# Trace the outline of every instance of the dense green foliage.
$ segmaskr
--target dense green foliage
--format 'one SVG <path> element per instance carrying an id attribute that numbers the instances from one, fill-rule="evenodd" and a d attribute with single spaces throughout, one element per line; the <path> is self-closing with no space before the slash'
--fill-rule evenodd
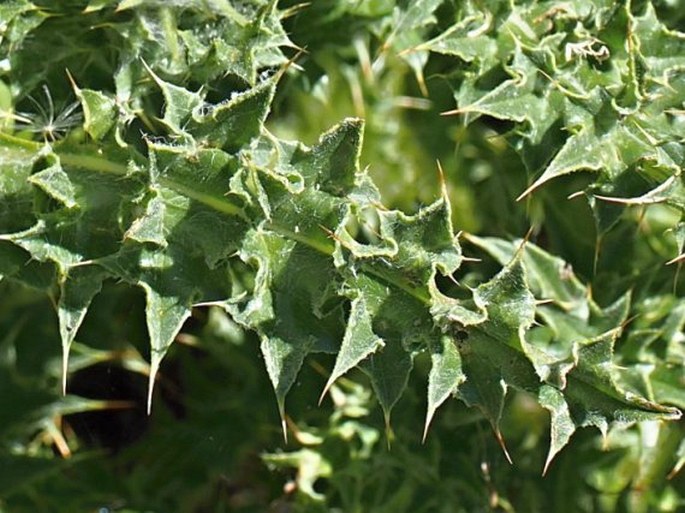
<path id="1" fill-rule="evenodd" d="M 358 512 L 511 511 L 677 511 L 685 506 L 685 434 L 680 409 L 685 408 L 685 304 L 680 266 L 685 257 L 685 192 L 681 175 L 685 149 L 685 3 L 639 1 L 322 0 L 307 4 L 270 0 L 95 0 L 87 1 L 11 0 L 0 3 L 0 391 L 4 423 L 0 429 L 0 511 L 331 511 Z"/>

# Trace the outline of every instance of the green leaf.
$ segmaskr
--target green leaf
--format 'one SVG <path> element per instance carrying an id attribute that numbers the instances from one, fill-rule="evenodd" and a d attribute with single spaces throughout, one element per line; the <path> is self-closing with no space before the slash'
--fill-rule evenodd
<path id="1" fill-rule="evenodd" d="M 276 79 L 269 79 L 249 90 L 241 93 L 235 93 L 227 102 L 216 105 L 210 105 L 205 107 L 206 112 L 195 109 L 187 126 L 187 131 L 201 143 L 230 151 L 236 151 L 246 144 L 259 133 L 262 124 L 268 113 L 275 89 Z M 173 121 L 179 115 L 165 112 L 165 119 Z M 185 101 L 197 101 L 186 97 Z"/>
<path id="2" fill-rule="evenodd" d="M 383 51 L 392 48 L 400 54 L 407 62 L 414 72 L 422 92 L 426 95 L 426 88 L 423 73 L 423 68 L 426 64 L 428 57 L 426 50 L 414 50 L 407 52 L 421 43 L 422 39 L 422 33 L 426 31 L 426 27 L 432 25 L 436 22 L 435 11 L 444 0 L 417 0 L 408 4 L 406 8 L 396 6 L 393 12 L 393 18 L 390 32 L 383 44 Z"/>
<path id="3" fill-rule="evenodd" d="M 548 253 L 583 254 L 584 249 L 555 228 L 575 222 L 555 199 L 578 170 L 596 171 L 582 182 L 594 210 L 600 238 L 631 217 L 624 205 L 665 205 L 682 213 L 683 120 L 682 35 L 664 28 L 651 6 L 579 1 L 560 7 L 549 2 L 378 2 L 356 6 L 334 1 L 327 19 L 351 24 L 329 51 L 314 50 L 300 59 L 307 72 L 293 77 L 282 50 L 292 45 L 281 22 L 297 8 L 281 12 L 275 0 L 192 2 L 132 1 L 53 5 L 48 11 L 18 0 L 0 8 L 3 83 L 10 84 L 2 104 L 8 120 L 0 140 L 0 270 L 4 278 L 56 294 L 65 370 L 69 348 L 89 331 L 77 332 L 105 279 L 143 289 L 151 356 L 148 410 L 160 364 L 196 305 L 220 305 L 240 327 L 256 333 L 283 422 L 286 399 L 310 353 L 325 352 L 337 355 L 324 393 L 356 365 L 368 374 L 389 428 L 390 415 L 407 389 L 416 355 L 430 355 L 424 436 L 438 408 L 452 395 L 483 411 L 502 444 L 501 418 L 510 388 L 525 390 L 551 413 L 551 441 L 545 471 L 579 426 L 596 426 L 605 434 L 613 424 L 678 417 L 680 412 L 659 402 L 682 406 L 682 315 L 679 302 L 649 303 L 644 298 L 666 293 L 672 278 L 662 267 L 637 280 L 638 272 L 683 244 L 636 244 L 637 261 L 619 269 L 620 283 L 599 275 L 586 284 L 573 273 L 569 263 Z M 365 166 L 368 161 L 379 183 L 409 183 L 383 168 L 417 173 L 432 154 L 446 160 L 452 190 L 466 205 L 495 184 L 499 194 L 523 183 L 515 162 L 500 169 L 488 157 L 505 155 L 505 145 L 520 152 L 524 171 L 538 178 L 528 191 L 562 176 L 519 217 L 533 221 L 545 246 L 466 237 L 504 267 L 493 279 L 484 279 L 485 266 L 462 269 L 462 253 L 453 229 L 446 183 L 438 199 L 428 205 L 431 192 L 400 198 L 414 213 L 385 208 Z M 363 121 L 345 118 L 311 146 L 278 139 L 301 114 L 287 96 L 298 89 L 306 103 L 315 96 L 310 83 L 333 92 L 340 77 L 347 98 L 323 94 L 338 120 L 349 107 L 367 114 L 371 128 L 366 140 L 404 166 L 385 166 L 363 152 Z M 455 131 L 430 120 L 453 97 L 465 123 Z M 493 234 L 510 230 L 496 208 L 472 213 Z M 406 67 L 392 53 L 409 63 L 429 101 L 415 102 L 405 80 Z M 73 125 L 72 89 L 85 111 L 82 128 Z M 638 227 L 653 242 L 663 225 L 649 218 Z M 601 308 L 589 295 L 590 286 L 615 302 Z M 83 88 L 69 86 L 63 70 L 72 70 Z M 631 308 L 650 320 L 629 325 Z M 395 113 L 401 105 L 427 109 L 406 115 Z M 447 140 L 459 144 L 459 152 L 442 155 Z M 300 30 L 298 16 L 288 21 L 288 33 Z M 397 504 L 409 504 L 401 490 L 393 496 Z M 424 69 L 437 79 L 424 84 Z M 283 96 L 273 100 L 281 78 Z"/>
<path id="4" fill-rule="evenodd" d="M 383 410 L 387 429 L 390 425 L 390 415 L 393 408 L 405 390 L 413 364 L 413 360 L 410 354 L 406 352 L 400 344 L 387 343 L 383 350 L 377 354 L 373 354 L 363 362 L 362 368 L 368 375 L 379 402 Z"/>
<path id="5" fill-rule="evenodd" d="M 166 205 L 162 196 L 159 191 L 151 191 L 152 196 L 147 203 L 145 213 L 134 221 L 126 232 L 124 237 L 135 241 L 141 243 L 149 242 L 162 247 L 167 245 L 164 228 L 164 222 L 166 211 Z"/>
<path id="6" fill-rule="evenodd" d="M 321 395 L 322 399 L 330 387 L 338 378 L 357 365 L 370 355 L 384 346 L 382 339 L 378 338 L 372 330 L 371 317 L 366 307 L 363 297 L 356 297 L 352 302 L 345 333 L 336 360 L 334 368 Z"/>
<path id="7" fill-rule="evenodd" d="M 62 345 L 62 393 L 66 394 L 69 353 L 71 345 L 84 318 L 93 297 L 100 292 L 103 281 L 106 277 L 106 273 L 100 268 L 95 266 L 72 267 L 68 276 L 62 277 L 60 294 L 57 307 Z"/>
<path id="8" fill-rule="evenodd" d="M 191 116 L 195 109 L 203 104 L 203 96 L 198 92 L 192 92 L 180 87 L 165 81 L 160 78 L 145 64 L 146 69 L 163 93 L 165 103 L 164 114 L 162 121 L 169 129 L 172 132 L 179 135 L 183 133 L 184 124 Z"/>
<path id="9" fill-rule="evenodd" d="M 74 185 L 70 180 L 68 175 L 62 168 L 58 162 L 39 172 L 31 175 L 28 179 L 29 182 L 39 187 L 58 201 L 62 203 L 68 208 L 73 208 L 77 206 Z"/>
<path id="10" fill-rule="evenodd" d="M 499 426 L 505 398 L 509 385 L 525 390 L 535 391 L 540 385 L 531 362 L 523 356 L 526 331 L 534 321 L 534 299 L 526 285 L 523 267 L 520 258 L 516 257 L 490 281 L 481 285 L 474 291 L 473 298 L 478 308 L 486 313 L 486 321 L 470 326 L 466 323 L 462 325 L 466 335 L 462 335 L 460 354 L 466 381 L 458 389 L 459 397 L 467 403 L 481 409 L 490 422 L 506 453 Z"/>
<path id="11" fill-rule="evenodd" d="M 73 86 L 77 96 L 82 105 L 84 119 L 83 126 L 84 130 L 90 135 L 93 140 L 98 141 L 102 139 L 116 123 L 118 114 L 115 100 L 109 96 L 99 91 L 87 89 L 79 89 L 74 82 Z"/>
<path id="12" fill-rule="evenodd" d="M 167 276 L 162 272 L 156 272 L 152 267 L 142 278 L 139 284 L 145 290 L 146 298 L 146 316 L 148 332 L 150 337 L 151 355 L 147 407 L 149 415 L 152 405 L 152 397 L 155 379 L 162 360 L 186 319 L 190 316 L 192 305 L 195 299 L 195 290 L 187 283 L 182 289 L 177 282 L 176 278 Z M 149 260 L 153 267 L 157 263 L 163 267 L 167 264 L 164 258 L 157 258 L 157 255 L 150 255 Z"/>
<path id="13" fill-rule="evenodd" d="M 4 234 L 25 229 L 35 222 L 31 215 L 32 207 L 32 188 L 27 180 L 32 173 L 34 160 L 39 149 L 38 145 L 8 135 L 0 131 L 0 229 Z"/>
<path id="14" fill-rule="evenodd" d="M 551 332 L 551 341 L 544 343 L 534 335 L 543 328 L 534 329 L 521 346 L 537 372 L 539 379 L 547 383 L 540 388 L 530 377 L 524 385 L 514 373 L 510 382 L 537 394 L 542 404 L 552 414 L 552 440 L 545 470 L 554 456 L 568 441 L 573 431 L 579 426 L 595 426 L 605 435 L 611 423 L 629 423 L 642 420 L 679 418 L 681 414 L 677 409 L 663 406 L 623 389 L 619 381 L 620 373 L 614 359 L 614 346 L 629 312 L 629 295 L 625 295 L 608 308 L 600 309 L 591 299 L 580 282 L 560 259 L 555 258 L 528 242 L 522 250 L 516 243 L 507 243 L 493 239 L 481 239 L 469 236 L 470 240 L 502 262 L 519 252 L 522 263 L 536 296 L 553 301 L 556 306 L 537 305 L 537 314 Z M 496 419 L 499 396 L 496 384 L 490 383 L 491 416 Z M 469 380 L 468 360 L 464 358 L 465 372 Z M 508 367 L 502 364 L 502 372 Z"/>
<path id="15" fill-rule="evenodd" d="M 435 346 L 430 348 L 432 364 L 428 384 L 428 404 L 423 436 L 424 441 L 429 427 L 436 410 L 451 396 L 455 394 L 466 379 L 462 366 L 461 357 L 454 340 L 447 336 L 443 336 Z M 455 337 L 458 343 L 462 343 L 466 340 L 459 340 L 459 336 L 467 336 L 465 332 L 458 332 Z"/>
<path id="16" fill-rule="evenodd" d="M 477 11 L 467 15 L 438 36 L 422 44 L 419 48 L 446 55 L 451 55 L 470 63 L 476 61 L 481 71 L 487 70 L 496 64 L 497 44 L 495 40 L 486 35 L 490 28 L 492 17 L 488 12 Z"/>
<path id="17" fill-rule="evenodd" d="M 685 39 L 683 33 L 667 29 L 658 18 L 653 3 L 646 3 L 643 16 L 635 16 L 633 29 L 639 44 L 637 51 L 645 63 L 648 76 L 652 80 L 656 81 L 665 80 L 668 85 L 669 75 L 682 69 L 685 64 Z"/>
<path id="18" fill-rule="evenodd" d="M 459 103 L 459 108 L 444 114 L 477 114 L 490 116 L 497 119 L 508 120 L 521 124 L 526 123 L 527 129 L 522 131 L 530 140 L 532 144 L 538 144 L 563 110 L 563 95 L 553 89 L 549 89 L 541 96 L 536 90 L 537 77 L 539 70 L 532 60 L 520 50 L 516 50 L 512 64 L 507 67 L 507 72 L 514 77 L 503 82 L 496 87 L 482 95 L 465 87 L 457 99 Z M 470 102 L 468 97 L 474 94 L 479 95 L 475 101 Z M 478 116 L 468 116 L 469 122 L 475 120 Z"/>
<path id="19" fill-rule="evenodd" d="M 546 168 L 541 176 L 524 192 L 518 198 L 522 198 L 546 182 L 558 177 L 581 170 L 601 171 L 611 177 L 615 177 L 639 159 L 655 158 L 654 148 L 644 136 L 636 130 L 632 130 L 623 124 L 619 124 L 605 133 L 598 133 L 595 126 L 591 125 L 585 127 L 576 134 L 570 137 L 562 148 Z"/>
<path id="20" fill-rule="evenodd" d="M 550 412 L 551 423 L 550 430 L 550 446 L 543 471 L 544 475 L 555 456 L 569 441 L 576 429 L 576 425 L 571 417 L 570 411 L 561 391 L 554 387 L 547 385 L 540 387 L 540 392 L 538 398 L 541 405 Z"/>

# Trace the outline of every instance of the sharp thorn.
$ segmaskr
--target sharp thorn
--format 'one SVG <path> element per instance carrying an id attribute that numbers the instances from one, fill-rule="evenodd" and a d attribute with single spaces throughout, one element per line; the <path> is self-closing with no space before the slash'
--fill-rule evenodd
<path id="1" fill-rule="evenodd" d="M 503 451 L 506 458 L 509 463 L 509 464 L 513 464 L 512 458 L 511 457 L 506 447 L 506 445 L 501 433 L 498 428 L 495 431 L 495 436 L 499 444 Z"/>

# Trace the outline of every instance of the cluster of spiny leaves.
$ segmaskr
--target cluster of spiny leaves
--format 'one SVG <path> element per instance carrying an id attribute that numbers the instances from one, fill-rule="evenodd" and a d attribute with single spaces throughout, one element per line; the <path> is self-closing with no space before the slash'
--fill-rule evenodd
<path id="1" fill-rule="evenodd" d="M 429 354 L 426 430 L 436 410 L 452 395 L 481 410 L 501 440 L 499 424 L 509 388 L 527 391 L 551 414 L 551 443 L 547 464 L 580 426 L 595 426 L 605 434 L 611 424 L 681 417 L 682 389 L 684 307 L 678 299 L 664 295 L 661 314 L 631 328 L 619 367 L 614 353 L 633 309 L 628 286 L 603 309 L 565 263 L 532 243 L 471 236 L 465 238 L 503 265 L 495 276 L 468 287 L 450 280 L 463 266 L 462 248 L 454 231 L 446 186 L 436 201 L 411 215 L 384 207 L 377 187 L 359 163 L 365 123 L 357 118 L 343 119 L 310 146 L 276 137 L 265 125 L 278 85 L 297 68 L 283 53 L 297 50 L 281 26 L 285 17 L 297 13 L 265 0 L 201 2 L 94 1 L 69 7 L 18 0 L 0 5 L 1 37 L 0 228 L 0 274 L 7 280 L 44 290 L 55 300 L 62 342 L 65 391 L 70 349 L 92 301 L 107 280 L 143 288 L 150 349 L 150 397 L 161 362 L 195 306 L 221 306 L 237 324 L 257 334 L 282 418 L 286 399 L 308 354 L 323 352 L 337 355 L 323 394 L 351 368 L 360 367 L 368 376 L 387 420 L 405 389 L 417 354 Z M 356 8 L 355 17 L 373 19 L 368 33 L 379 39 L 378 60 L 392 54 L 408 61 L 424 91 L 430 52 L 454 56 L 445 77 L 455 92 L 458 113 L 468 124 L 484 116 L 513 122 L 512 140 L 535 181 L 522 197 L 553 179 L 582 169 L 598 172 L 586 193 L 595 211 L 600 236 L 618 222 L 624 208 L 606 208 L 605 201 L 642 205 L 664 204 L 681 212 L 684 204 L 681 184 L 685 38 L 660 24 L 650 3 L 639 6 L 610 2 L 460 3 L 425 1 Z M 679 246 L 682 252 L 682 224 L 674 224 Z M 47 64 L 35 56 L 50 55 Z"/>
<path id="2" fill-rule="evenodd" d="M 467 124 L 482 115 L 513 122 L 516 136 L 512 139 L 535 182 L 518 197 L 523 198 L 550 180 L 578 171 L 594 171 L 598 173 L 587 192 L 596 214 L 600 234 L 610 229 L 618 219 L 620 210 L 602 208 L 601 202 L 635 205 L 665 204 L 682 213 L 685 206 L 681 175 L 683 160 L 682 130 L 683 126 L 685 34 L 669 29 L 660 22 L 651 3 L 611 2 L 578 2 L 574 3 L 542 2 L 516 8 L 502 4 L 498 9 L 486 10 L 468 1 L 460 13 L 460 20 L 437 37 L 417 46 L 415 50 L 430 51 L 457 57 L 466 67 L 455 72 L 458 78 L 454 93 L 458 108 L 445 114 L 461 114 Z"/>

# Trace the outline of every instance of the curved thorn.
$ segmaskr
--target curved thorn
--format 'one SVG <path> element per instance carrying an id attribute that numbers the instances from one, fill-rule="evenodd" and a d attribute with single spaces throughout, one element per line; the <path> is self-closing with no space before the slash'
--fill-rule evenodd
<path id="1" fill-rule="evenodd" d="M 683 253 L 668 261 L 665 265 L 672 265 L 672 264 L 681 262 L 685 260 L 685 253 Z"/>
<path id="2" fill-rule="evenodd" d="M 517 202 L 523 199 L 533 192 L 536 189 L 543 184 L 549 180 L 549 178 L 541 179 L 544 177 L 542 177 L 537 180 L 525 190 L 517 197 L 515 201 Z"/>

